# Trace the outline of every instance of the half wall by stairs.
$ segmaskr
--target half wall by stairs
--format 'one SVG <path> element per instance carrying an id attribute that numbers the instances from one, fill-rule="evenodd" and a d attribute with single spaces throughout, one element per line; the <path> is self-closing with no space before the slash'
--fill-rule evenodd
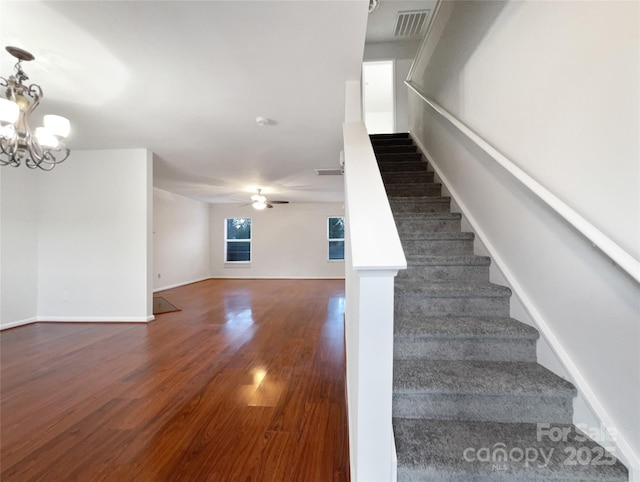
<path id="1" fill-rule="evenodd" d="M 450 198 L 441 196 L 441 189 L 408 134 L 370 136 L 409 267 L 396 278 L 395 298 L 393 423 L 397 449 L 399 481 L 511 481 L 515 480 L 620 481 L 628 479 L 626 468 L 600 445 L 585 436 L 572 425 L 572 401 L 577 392 L 573 385 L 536 363 L 536 330 L 509 317 L 510 289 L 489 283 L 490 258 L 473 255 L 473 233 L 461 232 L 461 214 L 450 212 Z"/>

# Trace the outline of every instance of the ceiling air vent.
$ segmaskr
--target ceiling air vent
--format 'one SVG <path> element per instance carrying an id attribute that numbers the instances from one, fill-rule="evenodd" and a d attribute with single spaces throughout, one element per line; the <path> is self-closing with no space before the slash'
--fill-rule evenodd
<path id="1" fill-rule="evenodd" d="M 323 169 L 315 169 L 316 173 L 321 176 L 330 175 L 343 175 L 343 170 L 340 168 L 327 168 Z"/>
<path id="2" fill-rule="evenodd" d="M 430 14 L 430 10 L 417 10 L 415 11 L 402 11 L 398 12 L 394 29 L 394 38 L 418 37 L 424 35 L 427 27 Z"/>

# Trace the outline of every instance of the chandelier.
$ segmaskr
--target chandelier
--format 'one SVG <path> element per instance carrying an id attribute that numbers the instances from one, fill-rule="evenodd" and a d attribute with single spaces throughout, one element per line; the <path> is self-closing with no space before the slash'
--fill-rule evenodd
<path id="1" fill-rule="evenodd" d="M 48 171 L 68 158 L 70 151 L 62 141 L 68 136 L 70 129 L 69 119 L 55 115 L 45 115 L 43 119 L 44 127 L 38 127 L 32 133 L 29 123 L 29 118 L 38 105 L 43 95 L 41 87 L 35 84 L 27 85 L 22 82 L 29 80 L 21 66 L 21 61 L 30 61 L 35 58 L 32 54 L 20 48 L 8 46 L 6 50 L 19 61 L 14 68 L 15 74 L 6 79 L 0 76 L 0 86 L 4 91 L 5 98 L 0 97 L 0 166 L 10 165 L 18 168 L 23 161 L 27 167 L 32 169 L 39 168 Z"/>

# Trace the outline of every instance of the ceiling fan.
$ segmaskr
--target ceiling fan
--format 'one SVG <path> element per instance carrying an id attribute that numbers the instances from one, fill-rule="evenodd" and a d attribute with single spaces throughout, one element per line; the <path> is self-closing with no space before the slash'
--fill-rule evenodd
<path id="1" fill-rule="evenodd" d="M 242 205 L 245 206 L 251 204 L 254 209 L 258 210 L 262 210 L 266 208 L 274 208 L 273 204 L 288 204 L 290 201 L 267 201 L 267 198 L 261 194 L 261 189 L 257 189 L 257 194 L 251 195 L 251 203 L 246 204 Z"/>

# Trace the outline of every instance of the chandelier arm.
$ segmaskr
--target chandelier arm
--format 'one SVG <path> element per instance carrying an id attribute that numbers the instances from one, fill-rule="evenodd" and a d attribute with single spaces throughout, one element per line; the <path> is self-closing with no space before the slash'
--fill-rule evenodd
<path id="1" fill-rule="evenodd" d="M 36 152 L 36 148 L 32 147 L 34 145 L 38 143 L 36 142 L 29 144 L 29 156 L 25 161 L 26 166 L 33 169 L 38 168 L 48 171 L 57 165 L 65 161 L 70 156 L 70 149 L 68 148 L 62 143 L 55 149 L 42 149 L 42 154 L 41 155 Z M 64 155 L 61 159 L 56 158 L 54 152 L 59 152 Z"/>
<path id="2" fill-rule="evenodd" d="M 20 160 L 16 158 L 15 154 L 16 152 L 16 140 L 15 135 L 12 139 L 0 138 L 0 165 L 10 165 L 17 168 L 20 164 Z M 2 158 L 6 156 L 6 160 Z"/>
<path id="3" fill-rule="evenodd" d="M 35 108 L 39 103 L 40 99 L 44 96 L 43 93 L 42 88 L 38 85 L 36 84 L 32 84 L 28 87 L 27 94 L 34 100 L 33 107 L 28 110 L 33 111 Z"/>
<path id="4" fill-rule="evenodd" d="M 65 145 L 61 143 L 58 148 L 45 151 L 45 153 L 40 163 L 43 164 L 57 165 L 65 161 L 69 157 L 70 153 L 70 149 L 65 146 Z M 58 152 L 65 154 L 61 159 L 57 159 L 53 152 L 59 153 Z"/>
<path id="5" fill-rule="evenodd" d="M 29 133 L 26 144 L 26 150 L 28 154 L 25 163 L 31 168 L 40 167 L 40 164 L 46 159 L 47 151 L 40 146 L 36 139 Z M 28 164 L 34 164 L 34 167 L 32 167 Z"/>

